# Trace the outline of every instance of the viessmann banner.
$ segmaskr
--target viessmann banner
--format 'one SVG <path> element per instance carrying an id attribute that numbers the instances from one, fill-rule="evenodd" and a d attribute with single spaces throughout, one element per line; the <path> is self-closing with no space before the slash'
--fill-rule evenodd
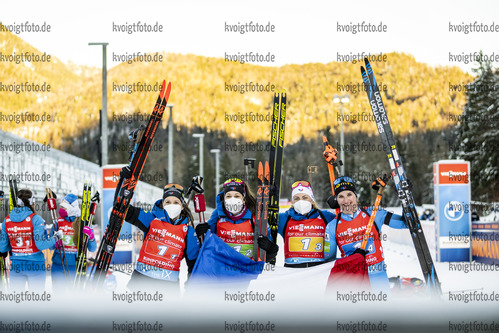
<path id="1" fill-rule="evenodd" d="M 436 213 L 436 241 L 437 261 L 471 261 L 471 238 L 470 183 L 469 173 L 470 169 L 470 162 L 459 160 L 444 160 L 434 163 L 434 193 Z"/>

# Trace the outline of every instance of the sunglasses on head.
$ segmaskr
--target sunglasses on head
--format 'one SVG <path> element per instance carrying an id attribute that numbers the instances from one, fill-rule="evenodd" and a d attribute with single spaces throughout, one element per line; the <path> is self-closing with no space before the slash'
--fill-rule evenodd
<path id="1" fill-rule="evenodd" d="M 226 180 L 223 185 L 226 186 L 226 185 L 235 183 L 236 184 L 241 184 L 241 185 L 245 183 L 240 179 L 236 178 L 232 178 L 227 180 Z"/>
<path id="2" fill-rule="evenodd" d="M 174 184 L 173 183 L 165 185 L 164 190 L 164 191 L 171 190 L 169 189 L 174 188 L 178 190 L 183 194 L 184 192 L 184 187 L 178 184 Z"/>
<path id="3" fill-rule="evenodd" d="M 292 184 L 292 189 L 294 189 L 299 186 L 306 187 L 311 187 L 311 184 L 307 181 L 297 181 Z"/>
<path id="4" fill-rule="evenodd" d="M 353 179 L 352 178 L 347 176 L 345 176 L 335 179 L 334 183 L 332 184 L 336 185 L 342 182 L 344 182 L 355 183 Z"/>

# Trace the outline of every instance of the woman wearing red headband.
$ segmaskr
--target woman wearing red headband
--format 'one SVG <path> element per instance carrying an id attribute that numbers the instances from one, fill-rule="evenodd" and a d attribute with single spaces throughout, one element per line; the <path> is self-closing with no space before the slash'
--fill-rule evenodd
<path id="1" fill-rule="evenodd" d="M 233 178 L 226 181 L 223 186 L 223 191 L 218 194 L 216 200 L 217 206 L 207 223 L 197 224 L 196 232 L 200 238 L 209 229 L 235 250 L 240 253 L 249 258 L 253 258 L 254 228 L 254 221 L 253 217 L 255 213 L 256 201 L 254 196 L 251 192 L 246 183 L 239 179 Z M 274 259 L 278 251 L 278 246 L 270 242 L 267 237 L 264 236 L 258 239 L 258 243 L 261 248 L 267 251 L 265 260 L 270 261 Z"/>
<path id="2" fill-rule="evenodd" d="M 310 183 L 306 181 L 297 181 L 292 186 L 292 207 L 284 213 L 279 214 L 278 233 L 284 238 L 284 247 L 285 267 L 301 268 L 314 266 L 325 262 L 325 251 L 324 247 L 326 226 L 335 218 L 334 214 L 325 210 L 319 210 L 315 200 L 312 188 Z"/>

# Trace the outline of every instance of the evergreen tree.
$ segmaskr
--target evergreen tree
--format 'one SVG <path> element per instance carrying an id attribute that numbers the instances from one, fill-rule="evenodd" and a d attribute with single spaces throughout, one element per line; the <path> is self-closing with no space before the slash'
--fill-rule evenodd
<path id="1" fill-rule="evenodd" d="M 478 68 L 473 70 L 478 76 L 475 81 L 467 85 L 466 93 L 467 101 L 462 115 L 456 128 L 456 142 L 451 146 L 450 157 L 464 159 L 471 162 L 471 170 L 470 177 L 473 197 L 482 201 L 499 201 L 499 130 L 498 126 L 499 114 L 499 74 L 492 69 L 490 62 L 482 61 L 481 52 L 478 61 Z"/>

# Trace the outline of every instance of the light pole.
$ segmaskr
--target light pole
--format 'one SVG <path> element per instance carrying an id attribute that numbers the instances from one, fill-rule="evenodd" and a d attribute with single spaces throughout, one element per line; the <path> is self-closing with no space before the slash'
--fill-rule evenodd
<path id="1" fill-rule="evenodd" d="M 345 173 L 344 164 L 345 166 L 345 159 L 344 152 L 345 148 L 344 141 L 343 117 L 343 104 L 349 102 L 349 96 L 348 94 L 344 95 L 336 95 L 335 93 L 333 100 L 334 103 L 340 103 L 340 117 L 341 125 L 340 130 L 341 128 L 340 139 L 340 144 L 341 148 L 340 153 L 340 158 L 343 163 L 341 166 L 341 172 L 343 176 Z"/>
<path id="2" fill-rule="evenodd" d="M 168 123 L 168 183 L 172 183 L 173 181 L 173 125 L 172 112 L 173 104 L 168 104 L 165 106 L 169 107 L 170 111 L 170 117 Z"/>
<path id="3" fill-rule="evenodd" d="M 199 138 L 199 175 L 204 178 L 203 171 L 204 170 L 203 165 L 203 150 L 204 134 L 202 133 L 194 133 L 193 136 L 195 138 Z"/>
<path id="4" fill-rule="evenodd" d="M 210 152 L 215 154 L 216 163 L 215 164 L 215 173 L 216 171 L 215 180 L 215 184 L 216 182 L 215 189 L 215 198 L 218 193 L 219 189 L 220 180 L 219 179 L 219 169 L 220 165 L 219 163 L 220 153 L 220 149 L 211 149 Z"/>
<path id="5" fill-rule="evenodd" d="M 100 119 L 101 117 L 101 135 L 100 139 L 101 145 L 101 151 L 102 165 L 108 165 L 108 138 L 107 129 L 108 125 L 107 120 L 107 45 L 110 43 L 100 42 L 97 43 L 88 43 L 88 45 L 102 45 L 103 57 L 102 80 L 102 105 Z"/>

